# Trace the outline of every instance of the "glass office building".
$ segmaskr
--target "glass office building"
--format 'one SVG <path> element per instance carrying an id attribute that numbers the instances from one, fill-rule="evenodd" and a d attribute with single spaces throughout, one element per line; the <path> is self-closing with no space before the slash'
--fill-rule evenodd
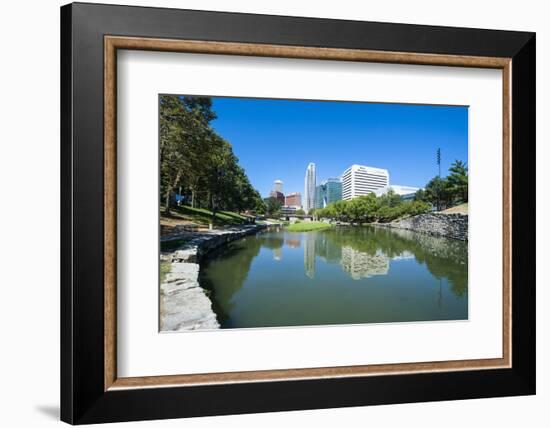
<path id="1" fill-rule="evenodd" d="M 337 201 L 342 199 L 342 181 L 338 178 L 329 178 L 316 187 L 315 208 L 324 208 L 329 204 Z"/>
<path id="2" fill-rule="evenodd" d="M 316 186 L 315 195 L 315 207 L 316 209 L 323 208 L 324 206 L 324 201 L 325 187 L 323 184 L 319 184 L 321 185 Z"/>

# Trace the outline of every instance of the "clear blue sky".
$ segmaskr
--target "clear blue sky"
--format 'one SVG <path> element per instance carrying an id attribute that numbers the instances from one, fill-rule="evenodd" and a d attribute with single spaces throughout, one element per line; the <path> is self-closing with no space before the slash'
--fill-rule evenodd
<path id="1" fill-rule="evenodd" d="M 274 180 L 279 179 L 284 182 L 283 190 L 285 194 L 296 191 L 303 194 L 305 169 L 310 161 L 316 163 L 317 183 L 327 178 L 340 176 L 345 169 L 353 164 L 358 164 L 389 169 L 391 184 L 422 187 L 437 174 L 436 151 L 440 146 L 442 155 L 442 175 L 446 175 L 450 164 L 456 159 L 468 162 L 468 107 L 311 101 L 213 97 L 213 109 L 219 117 L 211 123 L 215 130 L 232 144 L 235 153 L 254 187 L 265 197 L 272 188 Z"/>

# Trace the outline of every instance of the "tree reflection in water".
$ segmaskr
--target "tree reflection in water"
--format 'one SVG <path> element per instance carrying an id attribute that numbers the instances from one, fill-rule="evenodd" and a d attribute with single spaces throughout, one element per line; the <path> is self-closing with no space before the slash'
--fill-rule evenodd
<path id="1" fill-rule="evenodd" d="M 447 278 L 452 285 L 452 292 L 458 296 L 463 296 L 467 291 L 467 271 L 468 261 L 467 242 L 422 234 L 404 230 L 392 229 L 370 226 L 356 227 L 354 233 L 349 233 L 348 228 L 335 228 L 321 232 L 327 237 L 319 242 L 330 241 L 319 249 L 319 254 L 326 254 L 330 247 L 341 248 L 350 255 L 341 257 L 341 262 L 344 267 L 344 259 L 363 259 L 364 272 L 360 275 L 369 277 L 369 268 L 373 270 L 373 274 L 387 274 L 389 270 L 389 259 L 394 260 L 406 258 L 415 258 L 417 262 L 425 264 L 430 273 L 438 279 Z"/>
<path id="2" fill-rule="evenodd" d="M 317 232 L 291 233 L 283 230 L 266 232 L 231 243 L 226 249 L 203 264 L 200 279 L 201 285 L 212 292 L 214 308 L 223 327 L 246 327 L 403 321 L 414 320 L 467 319 L 468 269 L 467 243 L 460 241 L 386 228 L 365 226 L 361 227 L 337 227 Z"/>

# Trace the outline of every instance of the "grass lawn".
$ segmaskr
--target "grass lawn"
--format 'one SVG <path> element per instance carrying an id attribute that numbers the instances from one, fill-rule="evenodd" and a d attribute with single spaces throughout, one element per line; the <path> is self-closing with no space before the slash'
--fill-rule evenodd
<path id="1" fill-rule="evenodd" d="M 287 231 L 294 232 L 304 232 L 318 230 L 326 229 L 332 227 L 330 224 L 322 222 L 317 222 L 311 221 L 313 222 L 303 222 L 291 224 L 285 227 Z"/>
<path id="2" fill-rule="evenodd" d="M 448 209 L 441 211 L 442 213 L 449 214 L 453 214 L 457 213 L 464 214 L 468 214 L 468 203 L 464 203 L 459 205 L 458 205 Z"/>

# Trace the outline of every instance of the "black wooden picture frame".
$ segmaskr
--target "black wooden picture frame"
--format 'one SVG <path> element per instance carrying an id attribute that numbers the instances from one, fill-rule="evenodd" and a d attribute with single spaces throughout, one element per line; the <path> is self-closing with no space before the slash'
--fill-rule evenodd
<path id="1" fill-rule="evenodd" d="M 535 394 L 535 37 L 534 33 L 244 14 L 75 3 L 61 7 L 61 420 L 77 424 L 277 411 Z M 511 367 L 486 370 L 437 371 L 422 373 L 286 380 L 149 388 L 109 389 L 105 387 L 104 204 L 104 42 L 106 36 L 118 36 L 178 40 L 191 40 L 427 54 L 506 58 L 511 59 L 511 161 L 512 165 L 511 220 Z"/>

